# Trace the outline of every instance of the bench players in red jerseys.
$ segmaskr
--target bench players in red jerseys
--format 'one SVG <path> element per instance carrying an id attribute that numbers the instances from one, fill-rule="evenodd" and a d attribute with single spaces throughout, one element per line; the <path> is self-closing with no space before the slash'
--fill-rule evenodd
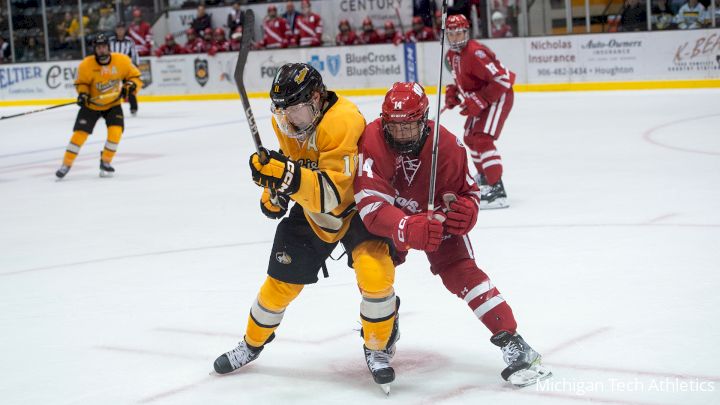
<path id="1" fill-rule="evenodd" d="M 446 288 L 466 302 L 477 317 L 492 333 L 491 342 L 501 348 L 507 366 L 500 375 L 515 386 L 527 386 L 550 376 L 550 371 L 541 365 L 541 356 L 527 344 L 516 331 L 517 325 L 511 308 L 484 272 L 476 265 L 473 251 L 468 234 L 475 224 L 478 214 L 479 190 L 469 173 L 465 149 L 459 140 L 444 127 L 440 127 L 435 206 L 446 208 L 436 212 L 431 220 L 426 212 L 431 168 L 432 140 L 435 122 L 428 120 L 428 98 L 418 83 L 395 83 L 383 100 L 381 117 L 368 124 L 359 145 L 360 159 L 354 184 L 356 204 L 361 218 L 369 231 L 392 240 L 401 260 L 409 249 L 425 250 L 433 274 L 439 275 Z"/>
<path id="2" fill-rule="evenodd" d="M 476 41 L 469 41 L 469 23 L 463 14 L 448 16 L 446 23 L 447 37 L 450 48 L 447 57 L 456 84 L 446 86 L 445 106 L 449 109 L 460 106 L 460 114 L 466 116 L 464 141 L 470 151 L 471 157 L 478 172 L 476 180 L 480 185 L 482 194 L 481 209 L 500 208 L 508 208 L 507 197 L 501 177 L 503 172 L 502 160 L 495 144 L 501 133 L 505 122 L 513 106 L 514 93 L 512 88 L 515 78 L 515 74 L 503 66 L 490 49 Z"/>

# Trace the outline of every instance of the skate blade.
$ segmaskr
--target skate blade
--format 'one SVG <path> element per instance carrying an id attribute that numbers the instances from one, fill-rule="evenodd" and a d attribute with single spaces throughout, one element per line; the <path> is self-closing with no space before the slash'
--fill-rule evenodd
<path id="1" fill-rule="evenodd" d="M 508 382 L 517 387 L 524 387 L 535 384 L 552 376 L 552 372 L 547 368 L 541 365 L 536 365 L 528 369 L 520 370 L 514 373 L 508 378 Z"/>
<path id="2" fill-rule="evenodd" d="M 509 204 L 507 203 L 506 198 L 499 198 L 490 203 L 481 200 L 480 205 L 480 210 L 499 209 L 508 208 Z"/>
<path id="3" fill-rule="evenodd" d="M 380 384 L 380 387 L 385 394 L 385 395 L 389 397 L 390 393 L 390 384 Z"/>
<path id="4" fill-rule="evenodd" d="M 109 178 L 113 177 L 114 173 L 112 172 L 103 171 L 101 170 L 99 174 L 99 177 L 104 178 Z"/>

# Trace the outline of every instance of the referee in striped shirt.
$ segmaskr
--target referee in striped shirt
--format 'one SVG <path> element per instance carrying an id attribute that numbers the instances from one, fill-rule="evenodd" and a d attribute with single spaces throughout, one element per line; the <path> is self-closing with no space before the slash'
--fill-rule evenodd
<path id="1" fill-rule="evenodd" d="M 139 58 L 134 41 L 126 36 L 126 28 L 125 23 L 121 22 L 116 25 L 115 32 L 115 36 L 110 37 L 109 42 L 111 52 L 124 54 L 128 56 L 136 67 L 139 65 Z M 136 95 L 132 94 L 127 97 L 130 104 L 130 111 L 133 116 L 137 115 L 138 105 Z"/>

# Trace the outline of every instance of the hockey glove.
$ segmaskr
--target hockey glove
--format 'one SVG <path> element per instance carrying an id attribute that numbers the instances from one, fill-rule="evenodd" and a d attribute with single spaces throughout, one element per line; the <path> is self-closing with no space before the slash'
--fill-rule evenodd
<path id="1" fill-rule="evenodd" d="M 414 249 L 422 250 L 428 252 L 436 251 L 442 242 L 443 227 L 441 222 L 436 219 L 428 219 L 426 213 L 422 213 L 404 217 L 399 222 L 397 230 L 393 235 L 393 241 L 395 246 L 403 250 Z"/>
<path id="2" fill-rule="evenodd" d="M 289 196 L 282 194 L 278 194 L 267 188 L 265 188 L 261 197 L 260 206 L 262 213 L 267 217 L 271 219 L 281 219 L 286 213 L 288 208 Z"/>
<path id="3" fill-rule="evenodd" d="M 124 83 L 121 92 L 121 98 L 126 98 L 131 95 L 135 94 L 137 87 L 136 83 L 130 80 L 125 82 Z"/>
<path id="4" fill-rule="evenodd" d="M 478 116 L 486 107 L 487 109 L 488 103 L 484 99 L 473 92 L 465 93 L 466 98 L 462 104 L 460 114 L 466 116 Z"/>
<path id="5" fill-rule="evenodd" d="M 444 193 L 443 198 L 448 211 L 445 213 L 446 219 L 444 222 L 445 227 L 448 233 L 456 235 L 466 235 L 474 226 L 477 220 L 478 211 L 478 207 L 471 199 L 464 197 L 458 197 L 453 193 Z"/>
<path id="6" fill-rule="evenodd" d="M 291 195 L 297 192 L 300 186 L 301 168 L 299 164 L 276 151 L 265 151 L 268 157 L 268 161 L 262 164 L 258 153 L 253 153 L 250 158 L 250 165 L 253 181 L 260 186 L 267 188 L 282 194 Z"/>
<path id="7" fill-rule="evenodd" d="M 453 109 L 453 108 L 462 104 L 462 101 L 459 96 L 459 88 L 455 85 L 446 85 L 445 103 L 445 107 L 449 110 Z"/>
<path id="8" fill-rule="evenodd" d="M 77 100 L 76 102 L 78 106 L 83 107 L 87 106 L 88 103 L 90 98 L 88 93 L 80 93 L 78 96 Z"/>

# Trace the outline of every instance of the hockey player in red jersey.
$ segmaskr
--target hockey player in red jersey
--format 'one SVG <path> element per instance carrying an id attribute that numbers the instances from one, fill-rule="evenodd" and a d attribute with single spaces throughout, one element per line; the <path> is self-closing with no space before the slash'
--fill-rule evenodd
<path id="1" fill-rule="evenodd" d="M 290 43 L 290 34 L 287 22 L 284 18 L 278 16 L 276 6 L 270 5 L 267 10 L 267 16 L 264 18 L 262 26 L 263 30 L 263 39 L 259 42 L 255 44 L 257 48 L 265 48 L 269 49 L 280 48 L 286 48 Z"/>
<path id="2" fill-rule="evenodd" d="M 213 46 L 213 28 L 205 28 L 202 34 L 203 34 L 202 38 L 197 41 L 196 47 L 199 53 L 209 53 Z"/>
<path id="3" fill-rule="evenodd" d="M 231 51 L 239 51 L 241 44 L 242 34 L 243 30 L 242 26 L 238 26 L 240 27 L 235 28 L 235 30 L 230 37 L 230 47 Z"/>
<path id="4" fill-rule="evenodd" d="M 190 54 L 201 53 L 202 39 L 198 38 L 194 29 L 191 28 L 186 31 L 186 35 L 187 41 L 183 48 L 185 54 Z"/>
<path id="5" fill-rule="evenodd" d="M 377 31 L 374 27 L 372 21 L 368 16 L 362 21 L 362 30 L 359 36 L 361 44 L 375 44 L 382 43 L 382 39 Z"/>
<path id="6" fill-rule="evenodd" d="M 167 34 L 165 37 L 165 43 L 158 48 L 155 52 L 155 56 L 160 57 L 166 55 L 173 55 L 184 54 L 185 50 L 183 47 L 176 43 L 174 38 L 172 34 Z"/>
<path id="7" fill-rule="evenodd" d="M 491 342 L 501 348 L 507 365 L 501 374 L 504 379 L 517 386 L 527 386 L 551 375 L 541 363 L 541 356 L 529 346 L 517 332 L 517 325 L 510 307 L 488 277 L 476 264 L 468 233 L 474 226 L 478 216 L 479 190 L 469 173 L 465 149 L 459 140 L 444 127 L 440 127 L 436 191 L 434 198 L 435 207 L 445 207 L 437 211 L 430 220 L 426 211 L 431 168 L 432 140 L 435 122 L 428 120 L 428 100 L 423 88 L 417 83 L 395 83 L 384 99 L 381 116 L 366 127 L 359 145 L 360 156 L 357 174 L 354 183 L 355 199 L 360 217 L 369 231 L 392 241 L 402 260 L 409 249 L 425 250 L 433 274 L 439 276 L 447 289 L 465 301 L 480 320 L 492 333 Z"/>
<path id="8" fill-rule="evenodd" d="M 213 36 L 213 42 L 210 50 L 208 51 L 209 55 L 213 56 L 219 52 L 226 52 L 230 51 L 230 43 L 226 40 L 224 28 L 219 27 L 215 29 Z"/>
<path id="9" fill-rule="evenodd" d="M 412 20 L 412 30 L 405 33 L 405 41 L 409 43 L 410 42 L 415 42 L 436 41 L 437 39 L 434 32 L 432 28 L 425 26 L 423 22 L 422 17 L 418 16 L 414 16 Z"/>
<path id="10" fill-rule="evenodd" d="M 339 33 L 336 36 L 336 45 L 340 46 L 347 45 L 356 45 L 359 43 L 359 39 L 355 32 L 352 29 L 348 20 L 346 19 L 341 19 L 338 26 Z"/>
<path id="11" fill-rule="evenodd" d="M 138 9 L 133 10 L 133 20 L 128 29 L 128 36 L 135 42 L 139 57 L 140 56 L 150 56 L 152 48 L 152 37 L 151 26 L 146 22 L 142 20 L 142 12 Z"/>
<path id="12" fill-rule="evenodd" d="M 395 28 L 394 23 L 390 20 L 386 20 L 384 24 L 384 29 L 382 39 L 382 43 L 392 43 L 396 45 L 403 43 L 403 38 L 401 33 L 397 32 Z"/>
<path id="13" fill-rule="evenodd" d="M 322 41 L 323 28 L 320 15 L 312 12 L 311 5 L 309 0 L 303 0 L 301 4 L 302 14 L 296 19 L 295 33 L 300 47 L 305 47 L 322 46 Z"/>
<path id="14" fill-rule="evenodd" d="M 515 80 L 515 74 L 503 66 L 490 49 L 476 41 L 469 41 L 469 24 L 464 15 L 453 15 L 448 17 L 446 24 L 447 34 L 450 49 L 447 54 L 448 62 L 451 68 L 455 83 L 446 87 L 445 105 L 449 109 L 460 106 L 460 114 L 466 116 L 464 140 L 470 151 L 471 157 L 479 174 L 475 180 L 480 184 L 482 193 L 481 209 L 490 208 L 507 208 L 506 194 L 501 177 L 503 172 L 502 161 L 495 144 L 501 133 L 505 121 L 513 106 L 514 93 L 512 87 Z"/>

